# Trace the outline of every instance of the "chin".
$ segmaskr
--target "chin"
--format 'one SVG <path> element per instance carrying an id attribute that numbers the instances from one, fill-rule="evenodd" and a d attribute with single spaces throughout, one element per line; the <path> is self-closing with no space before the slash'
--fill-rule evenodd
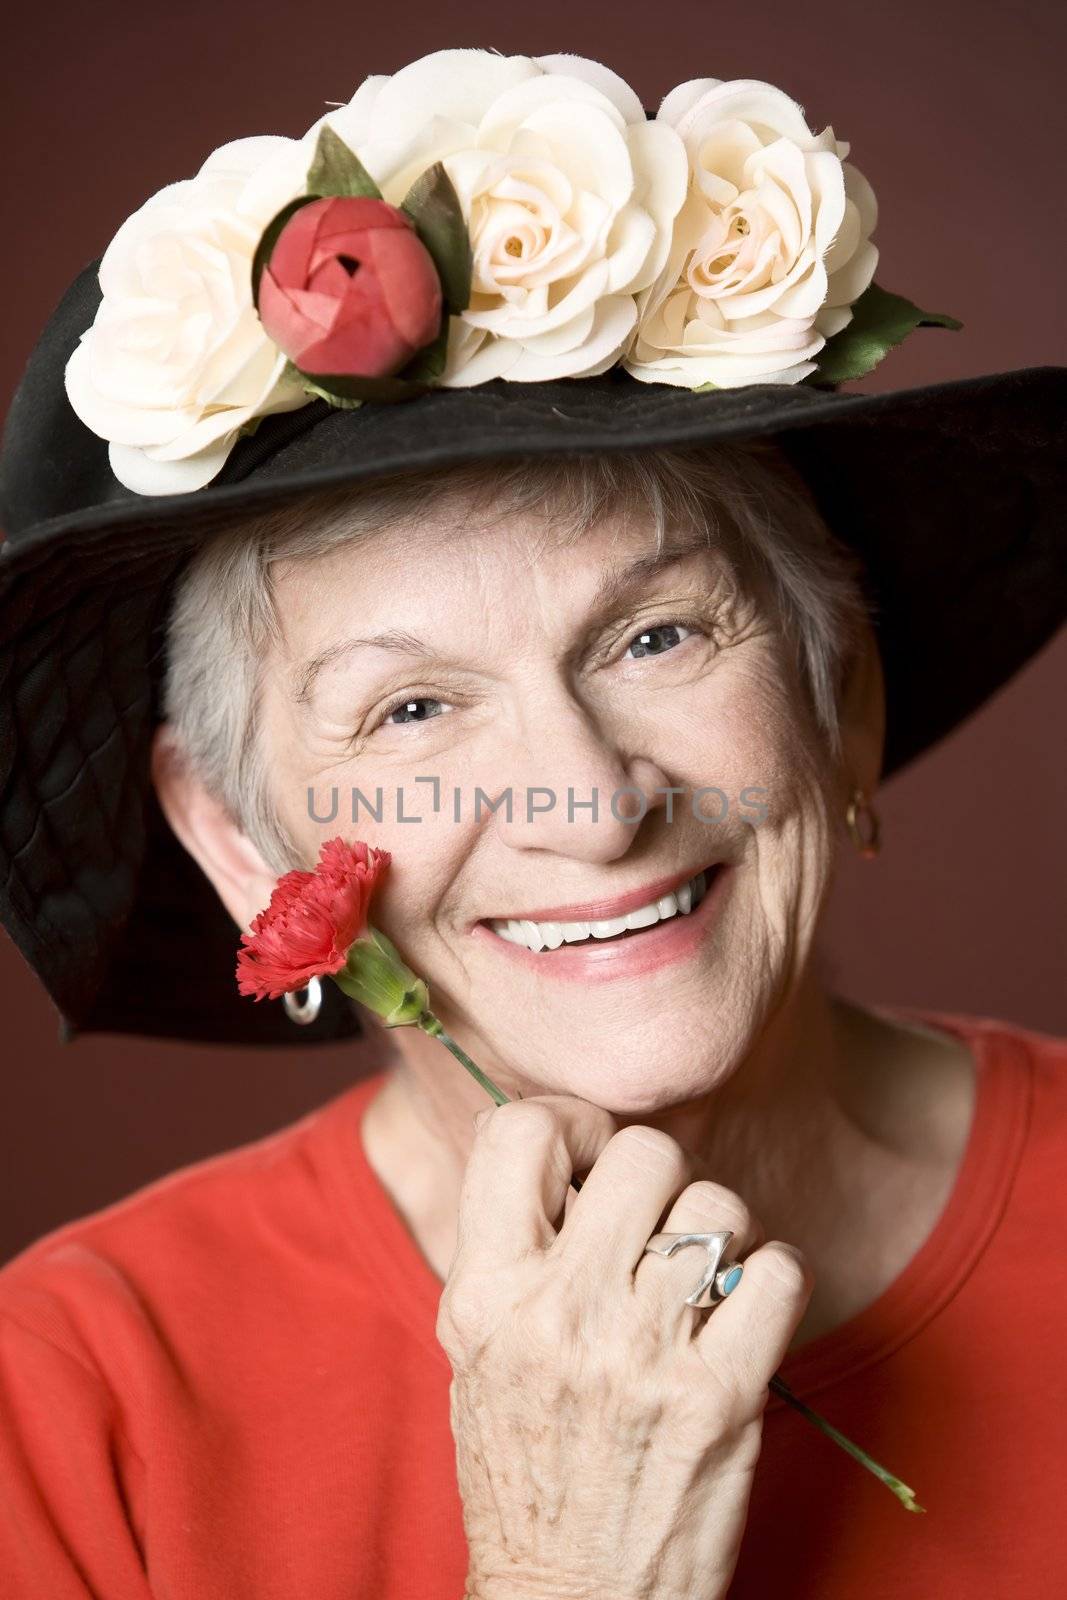
<path id="1" fill-rule="evenodd" d="M 634 1119 L 698 1100 L 729 1081 L 744 1059 L 757 1032 L 754 1019 L 723 1021 L 723 1010 L 712 1001 L 696 1005 L 691 1002 L 664 1016 L 646 1017 L 642 1027 L 620 1028 L 615 1016 L 610 1027 L 600 1027 L 587 1012 L 584 1025 L 570 1028 L 557 1044 L 526 1051 L 522 1095 L 568 1094 L 585 1099 L 620 1117 Z M 543 1074 L 530 1075 L 535 1053 L 544 1061 Z M 525 1087 L 529 1076 L 536 1076 L 536 1087 Z"/>

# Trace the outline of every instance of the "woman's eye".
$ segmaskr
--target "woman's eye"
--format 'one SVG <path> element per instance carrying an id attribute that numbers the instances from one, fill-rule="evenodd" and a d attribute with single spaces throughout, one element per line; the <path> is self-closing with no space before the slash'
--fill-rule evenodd
<path id="1" fill-rule="evenodd" d="M 382 725 L 405 725 L 425 721 L 441 714 L 445 703 L 431 697 L 411 697 L 388 708 L 382 718 Z M 438 708 L 429 710 L 425 708 Z"/>
<path id="2" fill-rule="evenodd" d="M 626 649 L 635 651 L 635 658 L 662 654 L 674 648 L 681 642 L 683 637 L 695 631 L 680 623 L 666 623 L 645 629 L 631 640 Z"/>
<path id="3" fill-rule="evenodd" d="M 696 630 L 682 623 L 666 623 L 644 629 L 630 640 L 626 651 L 634 650 L 635 658 L 664 654 L 675 648 Z M 386 708 L 379 725 L 404 726 L 427 721 L 442 714 L 447 708 L 447 703 L 430 696 L 411 696 Z"/>

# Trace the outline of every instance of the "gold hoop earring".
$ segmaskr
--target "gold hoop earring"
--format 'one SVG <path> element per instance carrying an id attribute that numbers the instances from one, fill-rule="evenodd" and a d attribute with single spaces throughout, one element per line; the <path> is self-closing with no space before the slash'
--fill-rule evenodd
<path id="1" fill-rule="evenodd" d="M 878 854 L 880 847 L 880 823 L 876 812 L 860 788 L 855 788 L 852 793 L 846 811 L 845 821 L 851 840 L 861 857 L 869 860 Z M 866 819 L 866 828 L 865 833 L 857 824 L 857 816 L 862 812 Z"/>

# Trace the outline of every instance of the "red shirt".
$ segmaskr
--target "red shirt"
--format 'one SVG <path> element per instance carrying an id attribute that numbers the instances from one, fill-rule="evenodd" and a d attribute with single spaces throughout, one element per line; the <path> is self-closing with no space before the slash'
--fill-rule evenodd
<path id="1" fill-rule="evenodd" d="M 0 1272 L 0 1595 L 13 1600 L 462 1600 L 467 1558 L 449 1422 L 450 1366 L 433 1333 L 441 1287 L 368 1163 L 359 1136 L 360 1115 L 385 1078 L 381 1071 L 278 1134 L 186 1168 L 42 1238 Z M 1067 1041 L 990 1019 L 892 1009 L 964 1036 L 976 1054 L 979 1093 L 969 1141 L 950 1201 L 920 1252 L 870 1308 L 786 1358 L 781 1372 L 795 1390 L 913 1487 L 928 1514 L 909 1516 L 873 1478 L 774 1396 L 769 1400 L 754 1494 L 731 1598 L 1034 1600 L 1067 1592 L 1067 1363 L 1063 1351 L 1067 1329 Z"/>

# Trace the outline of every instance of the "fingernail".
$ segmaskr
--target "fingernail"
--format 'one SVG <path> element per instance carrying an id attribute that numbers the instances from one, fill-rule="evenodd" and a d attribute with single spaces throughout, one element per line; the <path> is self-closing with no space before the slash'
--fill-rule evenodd
<path id="1" fill-rule="evenodd" d="M 476 1129 L 479 1129 L 484 1121 L 492 1114 L 494 1107 L 486 1107 L 477 1112 L 473 1118 L 473 1122 Z"/>

